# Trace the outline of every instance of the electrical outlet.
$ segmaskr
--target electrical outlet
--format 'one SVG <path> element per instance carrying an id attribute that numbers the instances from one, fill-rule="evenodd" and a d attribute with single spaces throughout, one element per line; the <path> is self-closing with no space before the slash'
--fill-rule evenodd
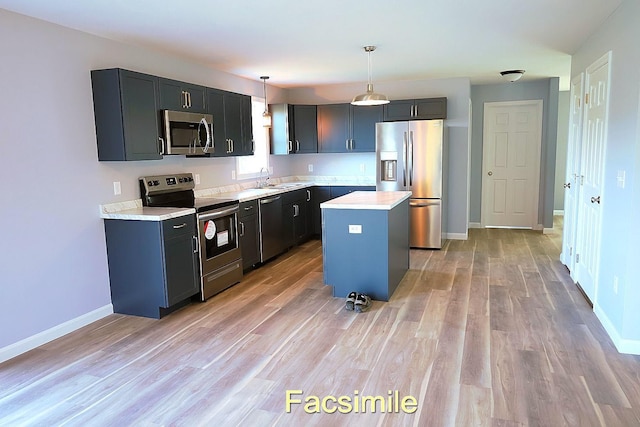
<path id="1" fill-rule="evenodd" d="M 348 229 L 350 234 L 361 234 L 362 232 L 362 225 L 355 225 L 349 224 Z"/>
<path id="2" fill-rule="evenodd" d="M 195 174 L 194 177 L 195 185 L 199 185 L 200 183 L 200 176 L 199 174 Z"/>
<path id="3" fill-rule="evenodd" d="M 614 276 L 613 279 L 613 290 L 614 294 L 618 295 L 618 283 L 619 281 L 618 276 Z"/>
<path id="4" fill-rule="evenodd" d="M 113 187 L 114 195 L 120 195 L 121 193 L 121 182 L 117 181 L 113 182 Z"/>
<path id="5" fill-rule="evenodd" d="M 231 179 L 234 180 L 236 179 L 236 170 L 232 170 L 231 173 Z"/>
<path id="6" fill-rule="evenodd" d="M 308 172 L 313 172 L 313 164 L 308 164 Z"/>

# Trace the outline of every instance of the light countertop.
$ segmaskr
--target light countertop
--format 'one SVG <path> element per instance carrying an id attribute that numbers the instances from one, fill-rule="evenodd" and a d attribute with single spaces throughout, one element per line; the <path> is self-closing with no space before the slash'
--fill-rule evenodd
<path id="1" fill-rule="evenodd" d="M 196 198 L 209 198 L 236 199 L 243 202 L 286 192 L 320 185 L 335 186 L 347 185 L 352 186 L 375 186 L 375 179 L 371 177 L 345 177 L 323 176 L 294 176 L 285 178 L 275 178 L 270 180 L 270 185 L 263 188 L 253 188 L 255 182 L 195 190 Z M 141 199 L 99 205 L 100 218 L 110 219 L 160 221 L 195 213 L 195 209 L 187 208 L 155 208 L 143 207 Z"/>
<path id="2" fill-rule="evenodd" d="M 146 207 L 142 206 L 142 199 L 104 205 L 100 205 L 100 217 L 104 219 L 134 220 L 149 221 L 161 221 L 188 215 L 195 214 L 195 209 L 191 208 Z"/>
<path id="3" fill-rule="evenodd" d="M 410 197 L 412 193 L 409 191 L 356 191 L 319 204 L 322 209 L 338 209 L 371 210 L 390 210 L 402 202 Z"/>

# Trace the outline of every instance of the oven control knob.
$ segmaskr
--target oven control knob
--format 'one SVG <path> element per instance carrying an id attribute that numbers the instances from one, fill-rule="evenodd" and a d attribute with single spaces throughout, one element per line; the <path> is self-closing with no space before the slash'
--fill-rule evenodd
<path id="1" fill-rule="evenodd" d="M 158 180 L 154 180 L 153 183 L 154 187 L 155 186 L 159 185 L 159 181 Z"/>
<path id="2" fill-rule="evenodd" d="M 153 181 L 149 180 L 147 184 L 149 185 L 147 186 L 151 186 L 150 187 L 154 185 Z"/>
<path id="3" fill-rule="evenodd" d="M 180 178 L 178 179 L 179 183 L 183 183 L 183 178 Z"/>

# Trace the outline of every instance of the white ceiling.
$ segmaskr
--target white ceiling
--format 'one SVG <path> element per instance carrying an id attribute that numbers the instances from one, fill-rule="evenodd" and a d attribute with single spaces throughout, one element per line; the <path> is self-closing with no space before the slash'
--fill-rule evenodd
<path id="1" fill-rule="evenodd" d="M 372 54 L 373 82 L 384 81 L 469 77 L 474 84 L 500 82 L 498 72 L 507 69 L 526 69 L 524 80 L 560 76 L 561 89 L 568 89 L 571 56 L 594 30 L 618 7 L 622 0 L 440 0 L 243 0 L 88 0 L 0 0 L 0 7 L 5 9 L 108 38 L 164 51 L 237 75 L 257 81 L 262 74 L 271 76 L 269 83 L 281 87 L 300 87 L 342 83 L 367 82 L 367 60 L 363 45 L 377 45 L 377 50 Z"/>

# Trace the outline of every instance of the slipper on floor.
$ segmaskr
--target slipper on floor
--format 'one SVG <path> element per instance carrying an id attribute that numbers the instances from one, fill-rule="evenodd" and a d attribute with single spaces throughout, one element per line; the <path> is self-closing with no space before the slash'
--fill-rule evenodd
<path id="1" fill-rule="evenodd" d="M 362 294 L 357 294 L 356 299 L 354 305 L 354 310 L 357 312 L 364 312 L 368 310 L 370 308 L 371 304 L 371 299 L 368 295 Z"/>
<path id="2" fill-rule="evenodd" d="M 355 292 L 350 292 L 347 297 L 346 299 L 345 308 L 350 311 L 354 311 L 354 305 L 357 297 L 357 293 Z"/>

